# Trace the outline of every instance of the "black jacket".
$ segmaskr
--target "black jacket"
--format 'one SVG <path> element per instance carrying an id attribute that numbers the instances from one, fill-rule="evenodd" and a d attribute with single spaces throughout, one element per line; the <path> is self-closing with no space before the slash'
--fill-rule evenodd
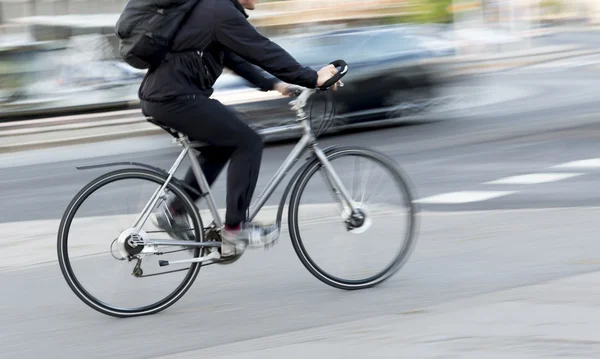
<path id="1" fill-rule="evenodd" d="M 225 66 L 264 91 L 273 90 L 274 80 L 266 78 L 252 63 L 258 66 L 282 81 L 310 88 L 316 87 L 317 72 L 311 68 L 300 65 L 292 56 L 279 46 L 260 34 L 247 20 L 247 15 L 237 0 L 200 0 L 181 27 L 173 42 L 173 50 L 157 68 L 149 69 L 143 80 L 139 90 L 140 99 L 148 101 L 163 101 L 184 95 L 199 94 L 210 96 L 213 91 L 212 87 Z"/>

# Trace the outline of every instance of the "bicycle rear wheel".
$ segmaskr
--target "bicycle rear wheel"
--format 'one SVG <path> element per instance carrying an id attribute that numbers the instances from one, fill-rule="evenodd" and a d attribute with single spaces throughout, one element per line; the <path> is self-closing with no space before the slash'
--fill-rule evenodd
<path id="1" fill-rule="evenodd" d="M 326 156 L 354 202 L 366 216 L 364 220 L 348 224 L 351 211 L 333 191 L 334 185 L 321 162 L 316 160 L 308 165 L 299 176 L 291 194 L 289 210 L 289 230 L 294 250 L 305 267 L 319 280 L 333 287 L 348 290 L 362 289 L 374 286 L 386 280 L 400 269 L 409 257 L 415 244 L 416 214 L 417 210 L 407 178 L 393 161 L 379 152 L 356 147 L 332 149 Z M 378 167 L 383 170 L 383 176 L 373 178 L 371 173 L 367 178 L 361 173 L 365 167 Z M 378 194 L 383 194 L 381 202 L 372 202 Z M 349 178 L 356 174 L 360 175 L 358 180 Z M 357 269 L 348 269 L 348 266 L 363 266 Z M 330 198 L 334 198 L 330 204 L 324 201 Z M 333 267 L 342 266 L 341 270 Z"/>
<path id="2" fill-rule="evenodd" d="M 57 240 L 58 259 L 62 273 L 70 288 L 85 304 L 99 312 L 116 317 L 130 317 L 157 313 L 169 307 L 179 300 L 191 286 L 199 272 L 201 265 L 197 263 L 184 263 L 163 268 L 158 265 L 158 259 L 168 259 L 172 255 L 193 258 L 200 256 L 201 248 L 166 246 L 158 247 L 138 246 L 132 249 L 129 244 L 123 244 L 135 257 L 142 257 L 141 262 L 136 258 L 125 258 L 118 248 L 118 237 L 125 236 L 154 194 L 164 183 L 167 177 L 157 172 L 141 169 L 124 169 L 105 174 L 88 183 L 73 199 L 66 209 L 60 224 Z M 183 233 L 168 233 L 149 217 L 143 225 L 140 234 L 143 239 L 186 240 L 199 242 L 204 240 L 202 221 L 191 199 L 176 183 L 171 181 L 162 194 L 175 196 L 183 206 L 190 227 Z M 162 206 L 163 196 L 156 206 Z M 114 214 L 107 214 L 108 210 L 114 210 Z M 131 200 L 139 206 L 130 205 Z M 111 228 L 109 224 L 118 224 Z M 86 271 L 92 273 L 86 276 Z"/>

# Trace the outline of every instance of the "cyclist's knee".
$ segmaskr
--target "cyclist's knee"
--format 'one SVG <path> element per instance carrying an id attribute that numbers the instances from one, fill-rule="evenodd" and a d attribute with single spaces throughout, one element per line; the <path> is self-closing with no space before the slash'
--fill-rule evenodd
<path id="1" fill-rule="evenodd" d="M 259 135 L 254 131 L 249 131 L 249 133 L 248 134 L 244 136 L 244 140 L 245 146 L 248 150 L 256 152 L 260 152 L 264 149 L 264 144 L 262 139 L 260 135 Z"/>

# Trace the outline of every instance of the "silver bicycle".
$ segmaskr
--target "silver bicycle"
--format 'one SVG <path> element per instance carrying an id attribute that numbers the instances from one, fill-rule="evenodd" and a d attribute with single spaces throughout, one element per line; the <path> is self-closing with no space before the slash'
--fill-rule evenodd
<path id="1" fill-rule="evenodd" d="M 220 232 L 223 222 L 213 195 L 195 154 L 204 144 L 190 141 L 186 136 L 148 118 L 153 123 L 165 129 L 183 149 L 169 171 L 136 162 L 121 162 L 79 167 L 85 169 L 122 165 L 137 166 L 107 173 L 93 180 L 77 193 L 65 210 L 58 232 L 57 249 L 60 268 L 69 286 L 84 303 L 102 313 L 117 317 L 130 317 L 157 313 L 169 307 L 183 297 L 197 277 L 201 267 L 213 264 L 231 264 L 239 260 L 244 252 L 232 249 L 221 241 Z M 281 232 L 283 211 L 289 194 L 288 217 L 288 230 L 295 253 L 308 271 L 322 282 L 339 289 L 352 290 L 371 287 L 384 281 L 400 269 L 407 260 L 415 244 L 416 218 L 417 211 L 408 179 L 394 161 L 378 151 L 356 146 L 319 148 L 316 138 L 325 131 L 325 119 L 319 118 L 321 125 L 317 132 L 304 109 L 312 95 L 318 92 L 324 93 L 348 72 L 346 62 L 339 60 L 331 63 L 341 70 L 319 89 L 296 88 L 290 105 L 297 115 L 296 124 L 264 130 L 262 134 L 302 130 L 303 135 L 249 209 L 248 219 L 253 221 L 286 175 L 305 152 L 310 152 L 306 162 L 295 172 L 282 195 L 277 207 L 275 224 Z M 169 196 L 176 196 L 186 212 L 188 228 L 166 231 L 159 228 L 143 229 Z M 317 257 L 338 262 L 347 254 L 346 247 L 354 243 L 358 245 L 352 264 L 379 265 L 383 262 L 383 268 L 366 273 L 365 269 L 354 271 L 348 277 L 331 274 Z M 365 183 L 363 176 L 349 184 L 344 184 L 344 179 L 361 171 L 361 159 L 382 167 L 392 182 L 387 186 L 380 180 L 371 183 L 371 173 Z M 200 193 L 175 177 L 175 173 L 187 156 L 200 189 Z M 149 284 L 142 278 L 155 278 L 158 274 L 184 274 L 171 291 L 163 281 Z M 108 278 L 110 264 L 121 264 L 129 274 L 102 286 L 100 282 Z M 195 190 L 208 207 L 204 215 L 188 195 Z M 384 195 L 383 204 L 372 205 L 368 200 L 374 196 L 364 194 L 369 188 Z M 326 190 L 311 188 L 311 180 L 321 175 Z M 124 204 L 128 198 L 138 198 L 142 210 L 132 209 Z M 396 250 L 384 250 L 378 239 L 384 239 L 396 245 L 403 240 Z M 74 273 L 91 267 L 96 268 L 85 286 L 83 275 Z M 102 196 L 98 192 L 115 184 L 130 181 L 123 190 L 110 189 Z M 334 167 L 335 163 L 348 158 L 355 158 L 339 172 Z M 351 237 L 340 241 L 336 235 L 324 234 L 329 230 L 336 230 Z M 115 230 L 107 230 L 102 226 L 114 220 L 123 224 Z M 174 253 L 190 255 L 191 258 L 168 260 L 164 257 Z M 151 187 L 146 194 L 135 196 L 131 194 L 146 185 Z M 119 215 L 107 216 L 102 211 L 114 207 Z M 334 200 L 332 205 L 323 204 L 328 192 Z M 125 287 L 125 294 L 114 293 L 119 284 Z M 204 226 L 203 216 L 212 216 L 209 226 Z M 325 254 L 326 244 L 335 244 L 331 253 Z M 377 232 L 372 227 L 380 222 L 385 228 Z M 300 219 L 303 209 L 309 214 L 306 219 Z M 314 252 L 308 242 L 312 239 L 316 242 Z M 165 231 L 168 236 L 163 239 L 156 238 Z M 394 195 L 400 195 L 403 200 L 393 201 Z M 308 232 L 301 236 L 301 230 L 305 225 Z M 82 220 L 75 218 L 78 213 L 82 213 Z M 399 215 L 406 215 L 406 220 L 400 220 Z M 97 197 L 99 204 L 90 203 Z M 375 219 L 378 214 L 383 216 L 382 220 Z M 366 233 L 367 237 L 357 238 Z"/>

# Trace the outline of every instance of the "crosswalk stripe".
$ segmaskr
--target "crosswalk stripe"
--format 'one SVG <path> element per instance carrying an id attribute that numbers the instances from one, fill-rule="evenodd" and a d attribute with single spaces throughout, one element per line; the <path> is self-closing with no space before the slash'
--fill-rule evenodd
<path id="1" fill-rule="evenodd" d="M 553 166 L 553 167 L 550 168 L 572 168 L 587 169 L 600 168 L 600 158 L 594 158 L 592 159 L 588 159 L 568 162 Z"/>
<path id="2" fill-rule="evenodd" d="M 516 193 L 515 191 L 461 191 L 459 192 L 453 192 L 436 195 L 419 199 L 414 201 L 415 203 L 434 204 L 460 204 L 484 201 Z"/>
<path id="3" fill-rule="evenodd" d="M 507 177 L 492 181 L 487 182 L 484 184 L 536 184 L 554 182 L 575 177 L 580 176 L 585 174 L 583 173 L 538 173 L 532 174 L 522 175 Z"/>

